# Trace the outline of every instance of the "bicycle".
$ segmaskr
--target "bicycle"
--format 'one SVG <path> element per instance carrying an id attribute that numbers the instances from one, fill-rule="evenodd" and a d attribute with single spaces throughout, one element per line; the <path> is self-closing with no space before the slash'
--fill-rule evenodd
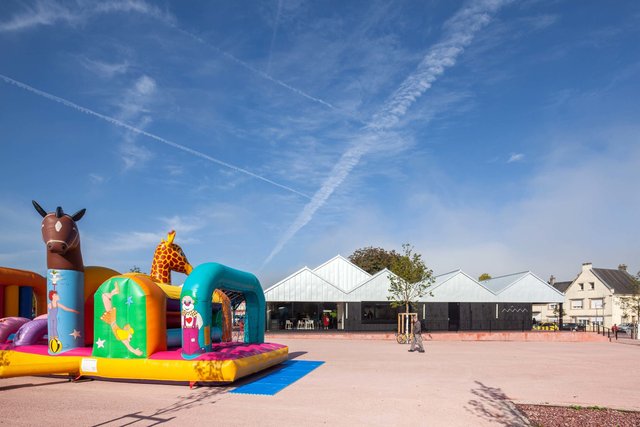
<path id="1" fill-rule="evenodd" d="M 401 344 L 406 344 L 410 343 L 413 338 L 413 334 L 412 333 L 406 334 L 403 333 L 401 334 L 396 333 L 396 338 L 398 343 Z"/>

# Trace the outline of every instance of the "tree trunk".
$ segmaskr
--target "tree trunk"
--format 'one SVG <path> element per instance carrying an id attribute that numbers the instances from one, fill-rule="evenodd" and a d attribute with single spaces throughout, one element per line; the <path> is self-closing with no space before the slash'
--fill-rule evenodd
<path id="1" fill-rule="evenodd" d="M 405 330 L 408 338 L 408 334 L 412 331 L 410 331 L 410 323 L 408 314 L 409 312 L 409 304 L 407 301 L 406 306 L 406 312 L 407 314 L 406 319 L 406 323 Z M 407 342 L 409 341 L 407 338 Z"/>

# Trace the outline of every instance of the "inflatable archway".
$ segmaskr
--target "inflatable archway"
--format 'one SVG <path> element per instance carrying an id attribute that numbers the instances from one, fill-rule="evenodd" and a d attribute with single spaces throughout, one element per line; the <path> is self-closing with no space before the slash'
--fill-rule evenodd
<path id="1" fill-rule="evenodd" d="M 194 358 L 205 352 L 211 351 L 212 345 L 210 332 L 212 325 L 211 307 L 212 295 L 216 289 L 229 290 L 239 292 L 244 295 L 246 304 L 246 315 L 244 337 L 245 343 L 264 343 L 265 320 L 264 315 L 266 309 L 264 293 L 259 281 L 253 274 L 234 269 L 217 263 L 205 263 L 196 267 L 187 278 L 182 288 L 180 299 L 181 303 L 182 325 L 182 357 L 189 359 Z"/>

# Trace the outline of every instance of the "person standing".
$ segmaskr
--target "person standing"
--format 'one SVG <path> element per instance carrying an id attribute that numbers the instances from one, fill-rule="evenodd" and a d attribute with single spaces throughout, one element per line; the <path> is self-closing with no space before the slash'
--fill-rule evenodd
<path id="1" fill-rule="evenodd" d="M 414 352 L 416 347 L 419 353 L 424 353 L 424 350 L 422 342 L 421 329 L 421 324 L 418 316 L 415 316 L 415 319 L 413 323 L 413 336 L 410 349 L 407 351 Z"/>
<path id="2" fill-rule="evenodd" d="M 611 329 L 615 336 L 616 341 L 618 338 L 618 332 L 619 328 L 618 328 L 617 324 L 614 324 Z"/>

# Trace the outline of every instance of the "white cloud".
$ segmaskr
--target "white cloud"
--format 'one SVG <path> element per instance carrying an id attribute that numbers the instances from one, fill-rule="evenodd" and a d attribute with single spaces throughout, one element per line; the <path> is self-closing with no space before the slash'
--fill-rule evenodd
<path id="1" fill-rule="evenodd" d="M 131 88 L 126 90 L 119 104 L 120 112 L 117 116 L 124 121 L 134 121 L 140 118 L 139 116 L 148 112 L 147 105 L 150 104 L 156 91 L 157 86 L 154 79 L 146 75 L 143 75 L 134 82 Z M 150 120 L 150 117 L 147 116 L 146 120 Z M 145 122 L 144 125 L 149 123 Z"/>
<path id="2" fill-rule="evenodd" d="M 102 184 L 104 181 L 105 183 L 105 178 L 102 176 L 98 174 L 94 173 L 90 173 L 89 175 L 90 181 L 96 184 Z"/>
<path id="3" fill-rule="evenodd" d="M 115 233 L 110 240 L 101 240 L 99 243 L 100 251 L 117 253 L 132 252 L 142 249 L 148 249 L 152 251 L 162 239 L 167 235 L 160 232 L 150 232 L 132 231 L 125 233 Z M 92 236 L 85 232 L 85 240 L 90 240 Z"/>
<path id="4" fill-rule="evenodd" d="M 13 15 L 9 20 L 0 23 L 0 32 L 22 31 L 31 29 L 39 26 L 60 24 L 75 25 L 79 24 L 98 14 L 111 13 L 129 13 L 134 12 L 151 16 L 169 23 L 174 23 L 174 18 L 170 14 L 141 0 L 109 0 L 98 2 L 79 2 L 73 7 L 51 0 L 38 0 L 29 5 L 25 5 L 22 11 Z"/>
<path id="5" fill-rule="evenodd" d="M 136 92 L 141 95 L 150 95 L 155 92 L 156 86 L 155 80 L 148 76 L 144 75 L 139 78 L 135 85 Z"/>
<path id="6" fill-rule="evenodd" d="M 153 17 L 164 21 L 168 23 L 175 23 L 175 18 L 170 13 L 159 8 L 142 0 L 109 0 L 97 2 L 94 6 L 95 13 L 113 13 L 120 12 L 129 13 L 134 12 Z"/>
<path id="7" fill-rule="evenodd" d="M 130 66 L 130 65 L 127 61 L 120 63 L 109 63 L 97 60 L 86 58 L 82 58 L 81 62 L 84 67 L 92 72 L 97 75 L 103 78 L 110 79 L 115 76 L 123 74 L 127 72 Z"/>
<path id="8" fill-rule="evenodd" d="M 45 1 L 37 1 L 31 6 L 25 4 L 25 10 L 20 13 L 16 14 L 9 20 L 4 22 L 0 22 L 0 32 L 19 31 L 42 25 L 52 25 L 61 22 L 72 24 L 78 21 L 80 17 L 64 6 L 55 2 Z"/>
<path id="9" fill-rule="evenodd" d="M 403 242 L 413 243 L 426 262 L 438 274 L 454 269 L 461 268 L 475 277 L 486 271 L 494 276 L 529 270 L 546 280 L 552 273 L 560 280 L 572 280 L 583 262 L 592 261 L 596 267 L 615 268 L 621 263 L 629 264 L 629 271 L 636 273 L 640 267 L 640 253 L 637 243 L 640 227 L 636 217 L 640 209 L 640 198 L 636 197 L 637 184 L 640 180 L 640 147 L 637 143 L 640 129 L 611 128 L 607 129 L 571 129 L 542 137 L 550 142 L 548 151 L 541 159 L 533 173 L 521 182 L 517 196 L 488 200 L 482 191 L 468 191 L 467 184 L 447 180 L 443 191 L 433 191 L 442 177 L 436 171 L 444 165 L 434 164 L 435 175 L 414 176 L 394 199 L 398 201 L 389 210 L 387 197 L 377 200 L 354 196 L 351 209 L 343 209 L 341 220 L 316 227 L 315 234 L 287 253 L 287 266 L 298 261 L 312 266 L 340 253 L 347 256 L 356 248 L 372 245 L 397 250 Z"/>
<path id="10" fill-rule="evenodd" d="M 161 218 L 161 221 L 166 224 L 167 231 L 174 230 L 179 233 L 182 238 L 186 235 L 202 228 L 206 225 L 206 221 L 201 217 L 193 216 L 185 216 L 175 215 L 171 217 Z"/>
<path id="11" fill-rule="evenodd" d="M 507 161 L 507 163 L 519 162 L 520 161 L 524 160 L 525 155 L 522 153 L 512 153 Z"/>
<path id="12" fill-rule="evenodd" d="M 363 156 L 380 143 L 380 134 L 392 129 L 406 113 L 408 109 L 432 84 L 446 69 L 454 65 L 457 58 L 471 42 L 475 34 L 490 21 L 490 14 L 496 11 L 504 2 L 495 0 L 471 4 L 458 11 L 450 20 L 445 23 L 446 34 L 444 38 L 429 50 L 415 71 L 409 75 L 375 115 L 366 127 L 366 133 L 355 140 L 347 151 L 342 155 L 321 187 L 281 237 L 263 263 L 262 268 L 272 260 L 298 231 L 311 221 L 317 210 L 322 207 L 333 193 L 347 177 Z"/>
<path id="13" fill-rule="evenodd" d="M 543 15 L 533 16 L 534 17 L 523 18 L 524 23 L 531 26 L 535 30 L 543 30 L 553 25 L 559 21 L 560 15 L 544 14 Z"/>
<path id="14" fill-rule="evenodd" d="M 184 167 L 183 167 L 179 165 L 166 165 L 164 166 L 169 175 L 174 177 L 183 175 L 184 173 Z"/>
<path id="15" fill-rule="evenodd" d="M 415 224 L 409 224 L 416 236 L 429 236 L 419 245 L 440 270 L 458 266 L 476 275 L 488 270 L 495 275 L 522 270 L 531 270 L 546 279 L 551 273 L 563 280 L 571 280 L 583 262 L 592 261 L 597 267 L 616 268 L 619 263 L 626 263 L 632 268 L 640 268 L 640 254 L 635 236 L 640 235 L 640 225 L 636 218 L 640 208 L 640 200 L 635 196 L 640 176 L 640 147 L 637 143 L 638 129 L 608 129 L 586 133 L 572 132 L 557 135 L 553 140 L 558 142 L 540 165 L 540 169 L 524 183 L 518 198 L 488 205 L 481 197 L 452 204 L 439 197 L 431 197 L 425 214 L 417 218 Z M 594 138 L 599 142 L 595 148 L 586 143 Z"/>
<path id="16" fill-rule="evenodd" d="M 122 164 L 125 171 L 135 168 L 137 166 L 143 165 L 150 161 L 154 156 L 152 152 L 146 148 L 135 143 L 135 135 L 128 133 L 119 148 Z"/>
<path id="17" fill-rule="evenodd" d="M 179 144 L 156 135 L 112 117 L 104 115 L 92 110 L 74 103 L 65 99 L 40 90 L 4 75 L 0 73 L 0 80 L 47 99 L 61 104 L 67 107 L 75 110 L 101 119 L 111 124 L 124 129 L 134 134 L 144 135 L 156 141 L 224 167 L 244 174 L 303 197 L 308 198 L 308 196 L 292 188 L 278 183 L 265 177 L 223 161 L 183 145 Z"/>
<path id="18" fill-rule="evenodd" d="M 136 80 L 131 88 L 127 90 L 122 98 L 119 106 L 120 110 L 118 117 L 122 121 L 130 123 L 135 123 L 135 127 L 139 129 L 145 129 L 152 120 L 149 114 L 148 106 L 152 103 L 156 88 L 155 80 L 147 75 L 143 75 Z M 145 164 L 153 158 L 153 153 L 142 145 L 136 143 L 138 133 L 126 129 L 124 139 L 120 146 L 120 151 L 125 172 L 137 166 Z"/>

